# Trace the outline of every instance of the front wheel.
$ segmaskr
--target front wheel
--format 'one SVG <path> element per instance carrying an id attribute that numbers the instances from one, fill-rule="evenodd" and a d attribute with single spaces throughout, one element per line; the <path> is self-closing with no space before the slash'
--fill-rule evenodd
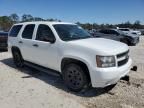
<path id="1" fill-rule="evenodd" d="M 78 92 L 85 88 L 88 88 L 88 79 L 86 73 L 83 71 L 86 71 L 82 69 L 82 67 L 76 64 L 72 64 L 74 63 L 70 64 L 69 64 L 66 66 L 65 67 L 63 71 L 63 78 L 65 83 L 69 89 L 73 91 Z"/>
<path id="2" fill-rule="evenodd" d="M 13 59 L 16 66 L 20 68 L 24 66 L 24 62 L 22 57 L 19 51 L 13 51 L 12 55 L 13 53 Z"/>

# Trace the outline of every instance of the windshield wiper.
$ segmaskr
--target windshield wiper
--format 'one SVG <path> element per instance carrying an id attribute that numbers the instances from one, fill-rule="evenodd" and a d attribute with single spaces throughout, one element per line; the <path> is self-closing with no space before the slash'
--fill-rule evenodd
<path id="1" fill-rule="evenodd" d="M 89 36 L 90 37 L 81 37 L 71 38 L 74 39 L 82 39 L 93 38 Z"/>
<path id="2" fill-rule="evenodd" d="M 92 36 L 89 36 L 85 37 L 75 37 L 67 39 L 67 41 L 77 40 L 82 39 L 93 38 Z"/>

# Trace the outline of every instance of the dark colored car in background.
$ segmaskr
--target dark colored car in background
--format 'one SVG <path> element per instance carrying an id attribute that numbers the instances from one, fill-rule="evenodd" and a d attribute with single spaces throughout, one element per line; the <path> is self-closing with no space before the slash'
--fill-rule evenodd
<path id="1" fill-rule="evenodd" d="M 2 49 L 7 50 L 8 44 L 7 45 L 8 37 L 8 33 L 6 32 L 0 32 L 0 51 Z"/>
<path id="2" fill-rule="evenodd" d="M 122 42 L 130 46 L 135 46 L 138 42 L 139 44 L 139 36 L 132 34 L 126 34 L 119 30 L 115 29 L 104 29 L 100 30 L 96 32 L 95 32 L 93 36 L 96 37 L 105 38 L 114 40 Z"/>

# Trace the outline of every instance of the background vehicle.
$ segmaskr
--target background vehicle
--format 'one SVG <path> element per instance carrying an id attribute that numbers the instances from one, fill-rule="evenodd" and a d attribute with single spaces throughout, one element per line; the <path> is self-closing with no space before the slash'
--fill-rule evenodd
<path id="1" fill-rule="evenodd" d="M 89 34 L 90 33 L 93 37 L 97 31 L 98 30 L 93 29 L 92 30 L 88 30 Z"/>
<path id="2" fill-rule="evenodd" d="M 144 29 L 140 29 L 141 35 L 144 35 Z"/>
<path id="3" fill-rule="evenodd" d="M 130 70 L 132 61 L 128 55 L 129 49 L 127 45 L 119 42 L 107 39 L 99 38 L 94 38 L 87 32 L 79 26 L 75 24 L 70 23 L 58 22 L 28 22 L 26 23 L 22 23 L 14 25 L 10 31 L 8 40 L 9 46 L 12 52 L 14 62 L 17 67 L 23 67 L 24 64 L 29 65 L 35 68 L 39 67 L 43 71 L 47 72 L 46 69 L 49 68 L 58 72 L 63 76 L 64 81 L 68 88 L 74 91 L 79 91 L 92 85 L 92 87 L 105 87 L 109 85 L 116 84 L 119 79 L 127 74 Z"/>
<path id="4" fill-rule="evenodd" d="M 118 35 L 120 34 L 116 32 L 118 31 L 107 29 L 102 29 L 104 30 L 100 30 L 94 33 L 93 34 L 94 37 L 101 38 L 112 39 L 113 40 L 120 41 L 120 42 L 125 39 L 125 37 L 120 35 Z M 128 44 L 127 42 L 126 44 Z"/>
<path id="5" fill-rule="evenodd" d="M 7 46 L 8 34 L 7 32 L 0 32 L 0 49 L 4 49 L 7 50 L 8 44 Z"/>
<path id="6" fill-rule="evenodd" d="M 144 35 L 144 31 L 142 31 L 142 35 Z"/>
<path id="7" fill-rule="evenodd" d="M 134 30 L 127 28 L 118 28 L 118 30 L 120 30 L 127 34 L 128 34 L 141 35 L 141 32 L 139 31 Z"/>
<path id="8" fill-rule="evenodd" d="M 131 34 L 126 34 L 120 31 L 121 30 L 113 29 L 102 29 L 104 30 L 99 30 L 97 33 L 96 31 L 94 37 L 98 37 L 110 39 L 118 41 L 125 43 L 130 46 L 137 45 L 135 44 L 139 43 L 139 36 Z"/>

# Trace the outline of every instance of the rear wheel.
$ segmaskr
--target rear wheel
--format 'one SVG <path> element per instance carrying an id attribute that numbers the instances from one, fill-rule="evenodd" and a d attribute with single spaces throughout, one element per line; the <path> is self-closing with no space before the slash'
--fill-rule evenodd
<path id="1" fill-rule="evenodd" d="M 13 59 L 16 66 L 20 68 L 24 66 L 24 61 L 19 51 L 13 51 Z"/>
<path id="2" fill-rule="evenodd" d="M 82 67 L 76 64 L 71 63 L 73 64 L 68 64 L 68 65 L 64 67 L 63 74 L 63 78 L 65 83 L 69 89 L 76 92 L 80 91 L 85 88 L 88 88 L 88 83 L 89 83 L 86 73 L 83 71 L 86 71 L 82 69 Z"/>

